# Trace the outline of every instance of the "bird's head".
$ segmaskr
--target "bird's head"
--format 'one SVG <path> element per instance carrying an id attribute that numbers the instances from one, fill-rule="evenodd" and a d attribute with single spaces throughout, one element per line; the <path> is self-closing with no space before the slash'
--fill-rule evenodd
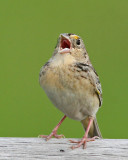
<path id="1" fill-rule="evenodd" d="M 81 61 L 84 59 L 84 61 L 86 57 L 88 57 L 85 47 L 83 40 L 77 35 L 69 33 L 63 33 L 62 35 L 61 33 L 58 39 L 57 46 L 56 44 L 55 50 L 53 56 L 61 55 L 62 56 L 70 55 L 71 58 L 71 56 L 75 59 Z"/>

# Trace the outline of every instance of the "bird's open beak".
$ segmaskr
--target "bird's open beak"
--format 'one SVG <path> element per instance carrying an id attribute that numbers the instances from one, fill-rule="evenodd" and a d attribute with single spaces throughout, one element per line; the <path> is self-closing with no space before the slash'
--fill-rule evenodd
<path id="1" fill-rule="evenodd" d="M 64 34 L 61 34 L 61 35 L 60 39 L 61 37 L 60 42 L 60 49 L 59 53 L 61 54 L 66 53 L 70 53 L 71 46 L 71 42 L 68 36 Z"/>

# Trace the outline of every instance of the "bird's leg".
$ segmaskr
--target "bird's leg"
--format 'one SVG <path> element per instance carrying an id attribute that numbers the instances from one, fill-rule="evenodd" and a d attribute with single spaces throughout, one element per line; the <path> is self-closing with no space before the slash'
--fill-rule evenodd
<path id="1" fill-rule="evenodd" d="M 77 142 L 77 141 L 70 140 L 71 143 L 77 143 L 77 145 L 71 147 L 72 149 L 79 148 L 82 144 L 84 149 L 86 148 L 86 142 L 93 141 L 97 138 L 96 136 L 91 138 L 88 138 L 88 134 L 91 126 L 93 122 L 93 118 L 91 116 L 90 118 L 87 129 L 83 138 L 81 138 L 83 139 Z"/>
<path id="2" fill-rule="evenodd" d="M 57 135 L 57 131 L 59 127 L 66 117 L 66 114 L 60 121 L 57 125 L 52 131 L 50 135 L 40 135 L 41 138 L 46 138 L 47 142 L 50 138 L 52 138 L 53 135 L 55 138 L 61 138 L 65 136 L 61 134 L 62 135 Z"/>

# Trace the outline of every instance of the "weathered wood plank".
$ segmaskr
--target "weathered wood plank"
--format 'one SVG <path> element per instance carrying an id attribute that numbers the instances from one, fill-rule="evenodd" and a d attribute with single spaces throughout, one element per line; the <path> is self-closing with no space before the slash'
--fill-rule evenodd
<path id="1" fill-rule="evenodd" d="M 51 159 L 61 159 L 68 160 L 68 159 L 72 160 L 76 159 L 83 160 L 81 159 L 92 160 L 128 160 L 128 139 L 99 139 L 95 141 L 87 143 L 87 148 L 83 150 L 82 147 L 77 149 L 72 150 L 70 147 L 73 145 L 68 140 L 70 139 L 52 139 L 47 142 L 44 139 L 40 138 L 0 138 L 0 159 L 5 160 L 31 160 L 35 160 L 46 159 L 44 160 Z M 77 140 L 79 139 L 74 139 Z"/>

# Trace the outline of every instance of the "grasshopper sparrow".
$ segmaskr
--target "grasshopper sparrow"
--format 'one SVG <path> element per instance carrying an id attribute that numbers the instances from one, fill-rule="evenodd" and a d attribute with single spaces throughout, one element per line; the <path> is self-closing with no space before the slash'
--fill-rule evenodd
<path id="1" fill-rule="evenodd" d="M 80 147 L 82 144 L 85 149 L 86 145 L 86 142 L 90 141 L 95 140 L 96 137 L 102 137 L 98 126 L 96 118 L 96 114 L 99 108 L 102 104 L 102 91 L 100 82 L 97 74 L 91 63 L 83 41 L 80 37 L 74 34 L 69 33 L 64 33 L 59 36 L 57 45 L 54 51 L 53 55 L 47 63 L 41 68 L 39 80 L 41 86 L 44 90 L 49 98 L 56 107 L 63 112 L 65 116 L 61 120 L 56 127 L 55 127 L 50 135 L 40 135 L 48 140 L 53 136 L 60 139 L 63 135 L 57 135 L 57 130 L 65 118 L 68 117 L 75 120 L 81 121 L 85 130 L 85 134 L 82 139 L 83 140 L 77 141 L 79 142 L 70 140 L 73 143 L 77 143 L 77 145 L 73 146 L 72 145 L 72 149 Z"/>

